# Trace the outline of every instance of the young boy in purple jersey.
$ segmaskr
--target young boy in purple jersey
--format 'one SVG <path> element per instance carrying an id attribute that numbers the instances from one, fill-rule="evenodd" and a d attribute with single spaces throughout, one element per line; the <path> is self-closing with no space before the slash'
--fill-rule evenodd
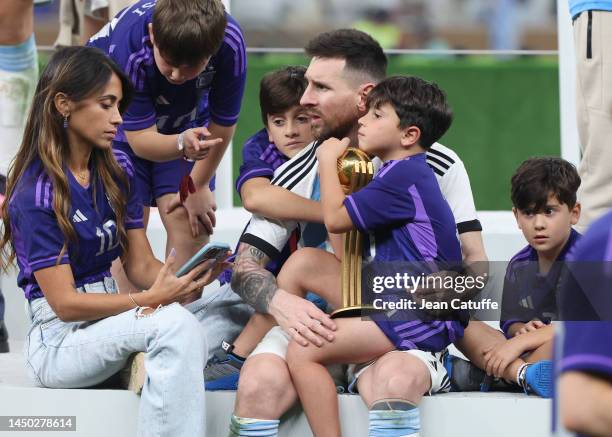
<path id="1" fill-rule="evenodd" d="M 382 81 L 367 96 L 368 113 L 359 120 L 359 148 L 385 162 L 374 179 L 364 188 L 348 196 L 343 193 L 337 174 L 337 160 L 349 144 L 349 140 L 329 139 L 317 151 L 321 181 L 321 195 L 325 224 L 330 233 L 343 233 L 355 227 L 374 238 L 373 262 L 381 265 L 399 261 L 421 270 L 423 262 L 461 262 L 461 253 L 452 212 L 443 197 L 433 171 L 426 163 L 425 152 L 450 126 L 452 118 L 444 93 L 435 85 L 413 77 L 392 77 Z M 436 380 L 443 361 L 434 355 L 462 336 L 464 325 L 458 321 L 422 321 L 414 310 L 374 313 L 371 321 L 356 318 L 336 319 L 335 341 L 318 348 L 306 347 L 292 341 L 286 356 L 291 375 L 314 435 L 341 435 L 335 386 L 325 366 L 334 363 L 366 363 L 361 370 L 386 353 L 398 351 L 411 355 L 414 365 L 406 377 L 415 381 L 412 393 L 404 399 L 393 400 L 385 409 L 378 408 L 376 399 L 364 399 L 370 408 L 370 436 L 394 426 L 399 435 L 415 435 L 420 429 L 418 404 L 423 394 L 443 390 L 445 382 Z M 317 249 L 302 249 L 290 257 L 277 279 L 280 287 L 290 292 L 302 294 L 307 290 L 317 292 L 338 309 L 341 301 L 340 282 L 341 264 L 334 255 Z"/>
<path id="2" fill-rule="evenodd" d="M 560 287 L 559 308 L 562 322 L 556 332 L 555 351 L 555 372 L 556 382 L 553 407 L 554 436 L 559 437 L 608 436 L 612 435 L 612 324 L 612 301 L 610 297 L 610 284 L 612 280 L 612 213 L 608 213 L 593 223 L 568 257 L 568 267 L 571 273 L 571 278 Z"/>
<path id="3" fill-rule="evenodd" d="M 178 264 L 188 259 L 206 242 L 215 224 L 214 173 L 233 135 L 238 117 L 246 79 L 246 58 L 244 41 L 239 25 L 224 9 L 220 0 L 165 0 L 153 1 L 143 0 L 125 9 L 90 40 L 89 45 L 100 48 L 120 66 L 130 78 L 135 88 L 135 97 L 127 109 L 113 146 L 129 155 L 135 163 L 139 198 L 145 206 L 158 206 L 167 235 L 166 254 L 171 247 L 176 249 Z M 183 200 L 178 192 L 182 180 L 190 173 L 197 191 Z M 182 157 L 199 160 L 195 165 Z"/>
<path id="4" fill-rule="evenodd" d="M 314 139 L 311 132 L 310 121 L 306 110 L 298 103 L 307 85 L 304 76 L 306 68 L 301 66 L 291 66 L 268 74 L 261 80 L 259 97 L 262 120 L 265 127 L 247 140 L 242 149 L 243 158 L 235 188 L 240 195 L 244 207 L 251 213 L 282 220 L 301 220 L 309 222 L 322 222 L 322 214 L 319 202 L 308 199 L 283 188 L 270 184 L 276 169 L 293 157 Z"/>
<path id="5" fill-rule="evenodd" d="M 50 60 L 39 81 L 21 145 L 7 181 L 7 199 L 2 208 L 5 233 L 0 242 L 1 265 L 6 270 L 16 256 L 19 269 L 18 284 L 24 289 L 32 325 L 27 338 L 25 352 L 28 371 L 38 385 L 54 388 L 90 387 L 105 380 L 123 368 L 132 354 L 146 351 L 147 376 L 140 403 L 138 435 L 187 436 L 204 434 L 204 392 L 201 381 L 206 353 L 206 340 L 200 324 L 192 314 L 177 303 L 212 280 L 216 272 L 211 270 L 199 279 L 207 265 L 200 266 L 181 278 L 174 275 L 175 255 L 172 251 L 165 266 L 154 258 L 143 228 L 143 210 L 134 190 L 135 170 L 127 154 L 112 148 L 112 142 L 132 93 L 130 81 L 117 65 L 98 50 L 86 47 L 73 47 L 59 50 Z M 110 274 L 111 261 L 118 257 L 124 261 L 129 279 L 147 292 L 120 295 Z"/>
<path id="6" fill-rule="evenodd" d="M 313 141 L 309 117 L 299 101 L 307 85 L 304 75 L 306 67 L 292 66 L 266 74 L 260 84 L 260 104 L 262 120 L 266 127 L 248 139 L 243 148 L 243 160 L 236 186 L 245 207 L 254 217 L 246 227 L 243 235 L 253 233 L 252 224 L 255 219 L 264 227 L 266 220 L 286 220 L 302 222 L 306 225 L 292 231 L 288 242 L 281 244 L 282 248 L 277 255 L 267 263 L 265 268 L 276 276 L 287 258 L 302 244 L 315 247 L 326 241 L 327 233 L 322 223 L 321 205 L 318 199 L 312 200 L 312 193 L 301 191 L 296 192 L 270 183 L 277 169 L 297 155 Z M 268 330 L 272 323 L 268 316 L 255 313 L 248 324 L 236 339 L 226 338 L 223 344 L 226 353 L 217 354 L 205 371 L 206 390 L 223 390 L 236 389 L 240 370 L 245 360 Z M 231 271 L 226 271 L 221 278 L 221 282 L 231 282 Z M 265 241 L 275 247 L 278 241 Z"/>
<path id="7" fill-rule="evenodd" d="M 581 235 L 571 227 L 578 222 L 580 215 L 580 205 L 576 200 L 576 194 L 581 180 L 574 166 L 563 159 L 553 157 L 530 158 L 519 166 L 512 178 L 511 185 L 511 196 L 513 204 L 513 211 L 519 227 L 529 244 L 512 258 L 507 268 L 504 285 L 500 326 L 508 340 L 496 346 L 485 354 L 487 373 L 517 384 L 527 393 L 533 393 L 545 397 L 550 397 L 552 388 L 552 351 L 554 328 L 549 322 L 558 318 L 557 292 L 567 255 L 578 241 Z"/>

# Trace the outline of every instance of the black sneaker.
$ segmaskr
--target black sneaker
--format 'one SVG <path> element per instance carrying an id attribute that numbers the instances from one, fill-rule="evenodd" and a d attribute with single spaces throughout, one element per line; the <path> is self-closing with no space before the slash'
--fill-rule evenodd
<path id="1" fill-rule="evenodd" d="M 481 385 L 486 376 L 485 372 L 471 363 L 471 362 L 450 354 L 445 357 L 444 365 L 447 371 L 448 376 L 451 382 L 451 391 L 481 391 Z"/>
<path id="2" fill-rule="evenodd" d="M 521 392 L 521 387 L 516 384 L 508 382 L 501 378 L 497 378 L 489 376 L 481 369 L 476 366 L 471 362 L 450 354 L 445 357 L 444 365 L 451 382 L 451 391 L 479 391 L 483 392 L 494 391 Z"/>
<path id="3" fill-rule="evenodd" d="M 8 336 L 8 332 L 6 328 L 5 324 L 3 320 L 0 320 L 0 353 L 8 353 L 9 351 Z"/>

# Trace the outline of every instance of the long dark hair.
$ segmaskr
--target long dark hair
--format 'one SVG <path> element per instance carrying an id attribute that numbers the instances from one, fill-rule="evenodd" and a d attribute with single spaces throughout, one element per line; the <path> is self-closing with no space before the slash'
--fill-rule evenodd
<path id="1" fill-rule="evenodd" d="M 17 184 L 28 167 L 37 159 L 41 161 L 44 170 L 51 180 L 53 187 L 53 209 L 60 228 L 64 236 L 65 242 L 58 259 L 62 257 L 67 249 L 67 244 L 77 240 L 74 228 L 68 217 L 71 205 L 68 179 L 64 172 L 70 152 L 68 136 L 63 126 L 63 118 L 56 108 L 54 98 L 59 93 L 65 94 L 70 101 L 78 102 L 88 98 L 105 87 L 114 73 L 119 78 L 122 86 L 123 97 L 119 106 L 120 112 L 125 111 L 133 93 L 133 88 L 129 80 L 116 64 L 96 48 L 84 47 L 68 47 L 60 50 L 53 55 L 42 73 L 37 86 L 25 128 L 23 139 L 18 152 L 8 172 L 6 191 L 6 200 L 2 206 L 2 214 L 4 225 L 4 234 L 0 242 L 1 266 L 5 271 L 15 258 L 14 246 L 10 244 L 12 233 L 8 211 L 9 204 Z M 121 247 L 126 253 L 128 249 L 127 235 L 124 225 L 126 210 L 126 193 L 129 188 L 129 182 L 123 170 L 117 162 L 111 149 L 93 148 L 90 158 L 117 218 L 117 230 Z"/>

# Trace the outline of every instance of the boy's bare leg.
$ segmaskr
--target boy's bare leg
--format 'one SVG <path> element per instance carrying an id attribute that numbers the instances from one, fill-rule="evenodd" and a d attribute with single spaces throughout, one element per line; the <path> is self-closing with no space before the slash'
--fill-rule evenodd
<path id="1" fill-rule="evenodd" d="M 484 357 L 486 351 L 490 350 L 495 344 L 507 341 L 504 336 L 500 331 L 491 327 L 482 321 L 471 319 L 464 331 L 464 337 L 453 343 L 472 363 L 484 371 L 486 367 L 486 361 Z"/>
<path id="2" fill-rule="evenodd" d="M 124 294 L 140 292 L 141 290 L 132 283 L 127 276 L 123 268 L 120 258 L 116 258 L 112 263 L 111 268 L 111 275 L 116 281 L 119 292 Z M 143 207 L 143 219 L 145 231 L 147 228 L 150 215 L 150 207 Z"/>
<path id="3" fill-rule="evenodd" d="M 161 196 L 155 200 L 157 204 L 160 216 L 167 233 L 166 257 L 173 247 L 176 251 L 176 260 L 175 265 L 181 266 L 188 260 L 202 247 L 209 241 L 209 236 L 206 232 L 203 226 L 199 224 L 200 231 L 198 237 L 193 237 L 187 212 L 183 207 L 176 208 L 169 215 L 166 211 L 171 201 L 176 197 L 176 193 L 172 193 Z M 201 290 L 199 290 L 181 304 L 186 304 L 194 301 L 201 297 Z"/>
<path id="4" fill-rule="evenodd" d="M 268 420 L 278 419 L 297 401 L 297 394 L 293 385 L 287 364 L 284 360 L 275 354 L 267 353 L 262 353 L 249 358 L 245 363 L 241 371 L 241 377 L 239 381 L 234 412 L 235 416 Z"/>
<path id="5" fill-rule="evenodd" d="M 33 2 L 30 0 L 10 0 L 2 3 L 2 7 L 0 11 L 0 45 L 15 45 L 20 44 L 27 40 L 33 33 Z"/>
<path id="6" fill-rule="evenodd" d="M 234 340 L 233 345 L 234 346 L 233 353 L 241 357 L 246 358 L 255 348 L 269 330 L 276 324 L 274 318 L 271 316 L 258 313 L 254 313 L 251 317 L 238 337 Z"/>
<path id="7" fill-rule="evenodd" d="M 554 339 L 545 343 L 536 349 L 532 351 L 523 357 L 515 360 L 507 366 L 503 374 L 503 378 L 518 384 L 517 377 L 517 372 L 522 365 L 526 363 L 534 363 L 543 360 L 548 360 L 552 359 L 552 352 L 554 341 Z"/>
<path id="8" fill-rule="evenodd" d="M 530 352 L 526 357 L 525 361 L 532 363 L 543 360 L 551 360 L 553 356 L 554 339 L 546 342 L 539 347 Z"/>
<path id="9" fill-rule="evenodd" d="M 322 249 L 310 248 L 302 248 L 292 254 L 283 266 L 282 270 L 277 277 L 277 283 L 279 287 L 290 293 L 304 296 L 309 291 L 318 295 L 327 301 L 331 305 L 336 308 L 340 305 L 341 301 L 341 263 L 334 255 Z"/>
<path id="10" fill-rule="evenodd" d="M 338 327 L 335 340 L 331 343 L 326 343 L 321 347 L 304 347 L 294 342 L 290 343 L 287 355 L 287 363 L 295 386 L 314 435 L 318 437 L 325 436 L 341 436 L 340 429 L 336 388 L 334 383 L 325 365 L 337 363 L 362 363 L 383 355 L 395 348 L 373 321 L 365 321 L 360 318 L 348 318 L 337 320 Z"/>
<path id="11" fill-rule="evenodd" d="M 357 382 L 359 393 L 369 408 L 378 401 L 386 399 L 397 399 L 409 402 L 414 405 L 418 405 L 425 393 L 429 392 L 431 385 L 431 377 L 426 365 L 421 360 L 410 354 L 399 352 L 393 352 L 383 356 L 361 374 Z"/>

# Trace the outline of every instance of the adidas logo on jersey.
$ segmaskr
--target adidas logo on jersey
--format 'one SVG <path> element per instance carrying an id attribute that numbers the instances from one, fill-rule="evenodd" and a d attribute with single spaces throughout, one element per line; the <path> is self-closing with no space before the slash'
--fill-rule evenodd
<path id="1" fill-rule="evenodd" d="M 156 99 L 156 103 L 160 105 L 168 105 L 171 103 L 162 95 L 161 95 Z"/>
<path id="2" fill-rule="evenodd" d="M 72 220 L 76 223 L 88 221 L 87 217 L 79 210 L 77 209 L 74 215 L 73 216 Z"/>

